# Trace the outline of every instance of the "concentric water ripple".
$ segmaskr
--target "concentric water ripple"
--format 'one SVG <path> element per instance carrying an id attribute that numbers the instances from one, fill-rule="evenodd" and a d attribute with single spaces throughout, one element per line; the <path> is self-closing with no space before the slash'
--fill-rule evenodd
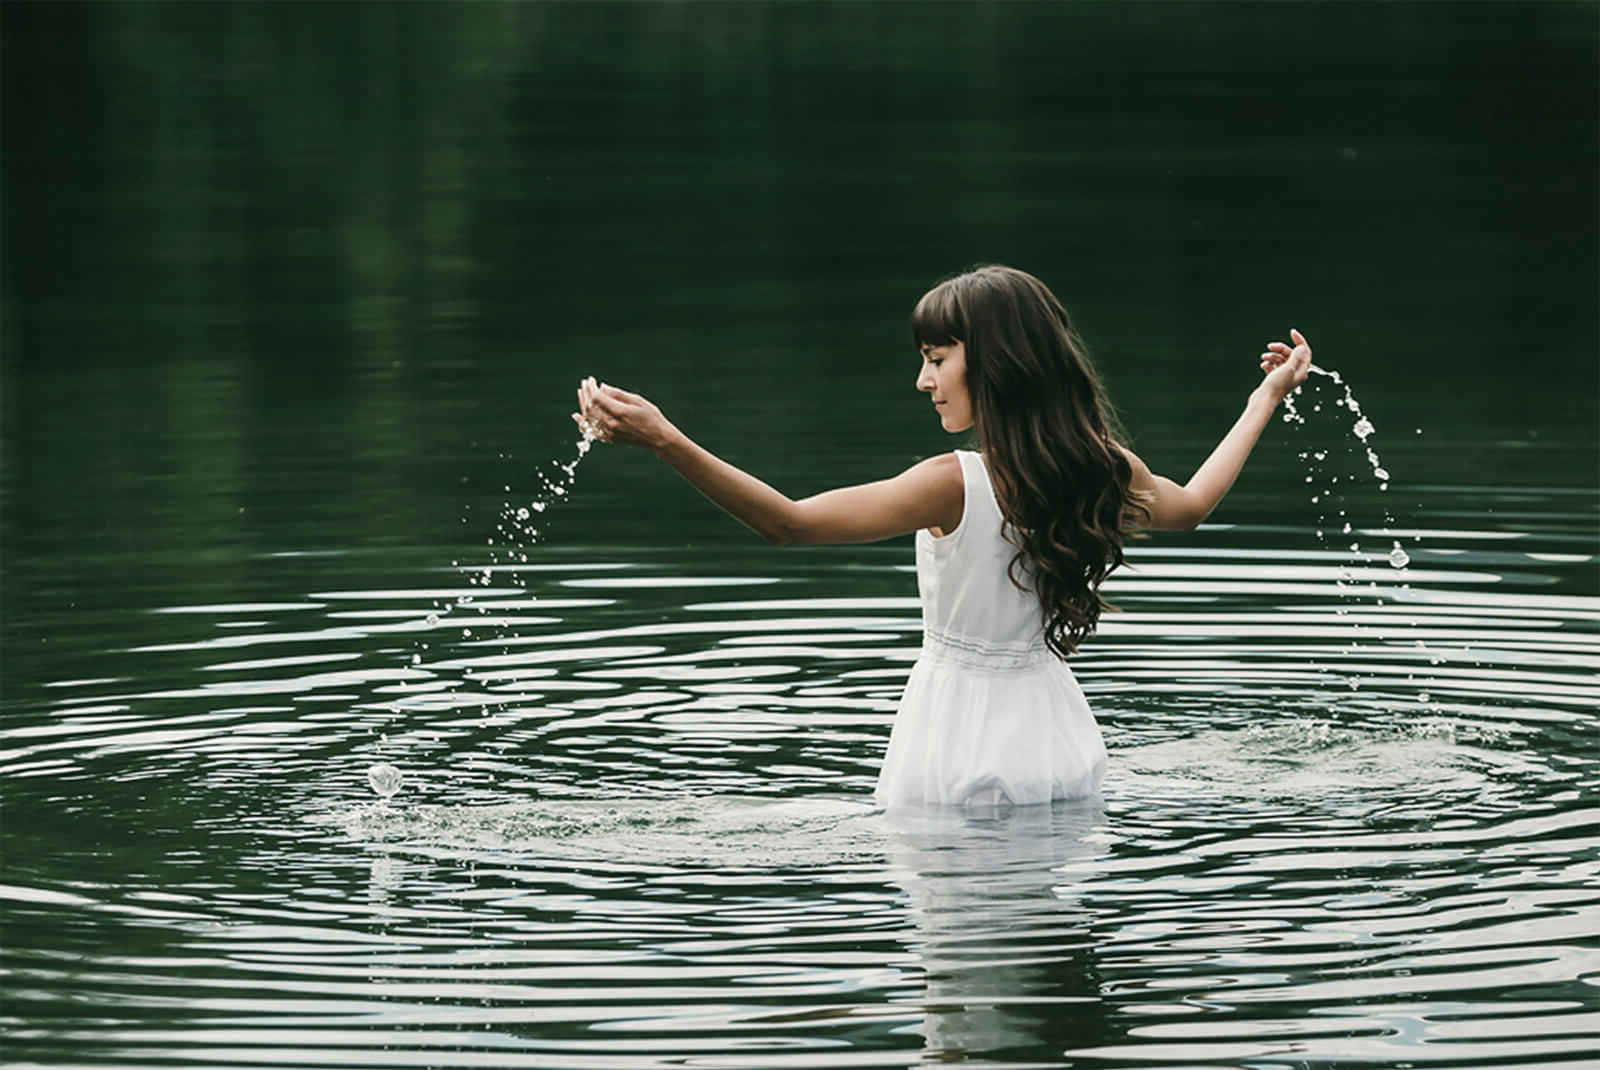
<path id="1" fill-rule="evenodd" d="M 1084 805 L 887 818 L 868 802 L 898 693 L 920 641 L 910 565 L 894 546 L 741 556 L 739 569 L 694 572 L 644 554 L 543 550 L 534 564 L 422 564 L 407 585 L 357 555 L 280 561 L 273 598 L 149 607 L 137 641 L 97 672 L 97 632 L 62 637 L 61 672 L 8 709 L 0 764 L 8 791 L 5 883 L 8 1057 L 21 1066 L 71 1050 L 81 1065 L 165 1064 L 575 1067 L 893 1065 L 976 1056 L 1004 1065 L 1578 1065 L 1600 1040 L 1600 738 L 1594 557 L 1563 535 L 1574 526 L 1522 532 L 1408 531 L 1410 565 L 1307 548 L 1271 529 L 1210 527 L 1186 545 L 1138 546 L 1107 592 L 1120 607 L 1074 663 L 1112 745 L 1104 798 Z M 396 765 L 402 785 L 387 806 L 366 785 L 374 762 Z M 185 828 L 160 823 L 179 810 L 198 816 Z"/>

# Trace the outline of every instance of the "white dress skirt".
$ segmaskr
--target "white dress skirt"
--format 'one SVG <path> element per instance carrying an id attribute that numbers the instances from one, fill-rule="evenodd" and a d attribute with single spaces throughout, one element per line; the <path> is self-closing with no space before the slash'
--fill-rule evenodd
<path id="1" fill-rule="evenodd" d="M 978 453 L 957 450 L 965 484 L 963 519 L 954 531 L 938 537 L 925 530 L 917 533 L 917 574 L 924 621 L 923 646 L 900 701 L 874 797 L 880 807 L 1031 805 L 1097 793 L 1107 757 L 1099 728 L 1073 673 L 1043 644 L 1043 614 L 1036 595 L 1016 587 L 1006 572 L 1015 549 L 1001 536 L 1002 518 L 984 462 Z"/>

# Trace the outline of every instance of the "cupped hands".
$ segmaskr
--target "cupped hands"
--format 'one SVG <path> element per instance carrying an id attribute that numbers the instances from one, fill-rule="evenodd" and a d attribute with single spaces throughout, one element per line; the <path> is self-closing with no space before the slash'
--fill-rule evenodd
<path id="1" fill-rule="evenodd" d="M 624 443 L 658 449 L 667 443 L 672 427 L 658 407 L 642 396 L 597 381 L 591 376 L 581 382 L 577 392 L 579 411 L 572 414 L 574 421 L 585 434 L 603 442 Z"/>

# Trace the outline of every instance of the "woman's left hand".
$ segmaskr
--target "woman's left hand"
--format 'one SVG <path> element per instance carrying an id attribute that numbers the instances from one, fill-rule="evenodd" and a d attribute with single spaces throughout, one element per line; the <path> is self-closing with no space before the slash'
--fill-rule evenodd
<path id="1" fill-rule="evenodd" d="M 1275 401 L 1279 401 L 1306 380 L 1310 368 L 1312 353 L 1308 342 L 1298 330 L 1291 329 L 1290 334 L 1293 346 L 1283 342 L 1270 342 L 1260 359 L 1260 365 L 1265 377 L 1261 385 L 1272 393 Z"/>
<path id="2" fill-rule="evenodd" d="M 583 380 L 578 390 L 579 412 L 571 414 L 578 427 L 601 441 L 633 444 L 656 450 L 665 445 L 674 429 L 655 405 L 642 396 L 601 383 L 590 377 Z"/>

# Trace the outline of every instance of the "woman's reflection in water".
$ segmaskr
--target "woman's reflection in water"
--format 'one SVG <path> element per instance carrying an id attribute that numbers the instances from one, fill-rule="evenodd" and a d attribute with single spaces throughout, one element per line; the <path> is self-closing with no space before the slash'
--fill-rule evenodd
<path id="1" fill-rule="evenodd" d="M 889 812 L 891 876 L 907 890 L 915 930 L 911 950 L 920 955 L 926 975 L 924 1062 L 951 1062 L 974 1056 L 1058 1060 L 1064 1050 L 1096 1045 L 1108 1038 L 1092 951 L 1091 914 L 1075 900 L 1076 866 L 1071 877 L 1058 872 L 1063 866 L 1105 855 L 1092 834 L 1105 818 L 1098 799 L 1019 807 L 921 809 Z"/>

